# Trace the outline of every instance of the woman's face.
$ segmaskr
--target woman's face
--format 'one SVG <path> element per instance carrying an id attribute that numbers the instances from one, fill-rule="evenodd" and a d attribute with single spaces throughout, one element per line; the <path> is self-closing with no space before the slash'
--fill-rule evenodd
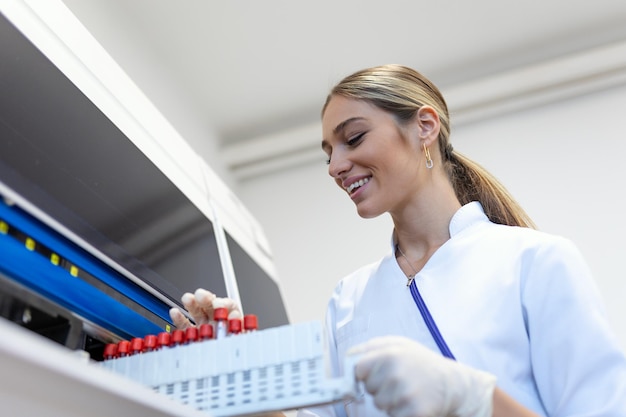
<path id="1" fill-rule="evenodd" d="M 404 127 L 400 127 L 392 115 L 365 101 L 350 99 L 340 96 L 334 96 L 327 106 L 322 119 L 323 135 L 322 148 L 328 157 L 329 173 L 335 180 L 337 185 L 347 193 L 356 205 L 359 215 L 365 218 L 371 218 L 386 212 L 400 211 L 409 204 L 419 188 L 420 168 L 424 163 L 420 147 L 417 123 L 411 123 Z"/>

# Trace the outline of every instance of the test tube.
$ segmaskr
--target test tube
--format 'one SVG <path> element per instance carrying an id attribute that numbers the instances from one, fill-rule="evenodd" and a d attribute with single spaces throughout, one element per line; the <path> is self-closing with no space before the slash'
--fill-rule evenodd
<path id="1" fill-rule="evenodd" d="M 113 343 L 108 343 L 110 344 L 106 344 L 104 349 L 103 356 L 103 363 L 105 367 L 109 369 L 113 369 L 115 362 L 112 361 L 117 358 L 117 344 Z"/>
<path id="2" fill-rule="evenodd" d="M 160 349 L 164 347 L 169 347 L 171 343 L 171 334 L 167 332 L 162 332 L 157 335 L 157 342 L 156 349 Z"/>
<path id="3" fill-rule="evenodd" d="M 127 340 L 123 340 L 118 343 L 117 347 L 118 357 L 125 357 L 129 355 L 130 347 L 130 342 Z"/>
<path id="4" fill-rule="evenodd" d="M 258 320 L 256 315 L 252 314 L 247 314 L 249 315 L 245 315 L 243 319 L 244 329 L 245 332 L 255 331 L 258 330 Z"/>
<path id="5" fill-rule="evenodd" d="M 213 338 L 213 327 L 210 323 L 206 323 L 199 326 L 199 339 L 202 340 L 208 340 Z"/>
<path id="6" fill-rule="evenodd" d="M 181 345 L 185 343 L 185 333 L 182 329 L 177 329 L 172 332 L 171 339 L 170 347 Z"/>
<path id="7" fill-rule="evenodd" d="M 214 318 L 216 325 L 215 334 L 215 338 L 218 339 L 226 337 L 227 333 L 227 328 L 228 312 L 227 308 L 224 307 L 214 308 Z"/>
<path id="8" fill-rule="evenodd" d="M 157 347 L 157 336 L 153 335 L 146 335 L 143 340 L 144 350 L 145 352 L 149 352 L 155 350 Z"/>
<path id="9" fill-rule="evenodd" d="M 108 343 L 110 344 L 106 344 L 104 349 L 103 358 L 105 360 L 111 360 L 116 358 L 117 356 L 117 344 L 113 343 Z"/>
<path id="10" fill-rule="evenodd" d="M 139 354 L 143 352 L 143 347 L 144 343 L 143 338 L 137 337 L 130 340 L 130 346 L 129 350 L 131 355 Z"/>
<path id="11" fill-rule="evenodd" d="M 198 328 L 196 327 L 188 327 L 185 331 L 185 343 L 187 344 L 192 343 L 198 340 Z"/>
<path id="12" fill-rule="evenodd" d="M 242 332 L 242 320 L 239 318 L 232 318 L 228 320 L 228 334 L 231 335 L 236 335 Z"/>
<path id="13" fill-rule="evenodd" d="M 112 363 L 112 364 L 115 371 L 120 373 L 124 375 L 128 375 L 128 370 L 129 366 L 128 359 L 129 359 L 130 343 L 128 340 L 123 340 L 117 343 L 117 357 L 120 358 Z"/>
<path id="14" fill-rule="evenodd" d="M 156 335 L 150 334 L 143 337 L 143 351 L 147 355 L 143 355 L 140 367 L 141 380 L 145 385 L 152 386 L 155 384 L 156 377 L 158 374 L 158 366 L 154 355 L 150 355 L 149 353 L 157 349 L 158 340 Z"/>

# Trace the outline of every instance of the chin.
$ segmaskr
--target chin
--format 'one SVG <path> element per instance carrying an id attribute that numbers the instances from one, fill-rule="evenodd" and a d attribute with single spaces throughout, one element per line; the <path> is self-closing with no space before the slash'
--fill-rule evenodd
<path id="1" fill-rule="evenodd" d="M 382 214 L 379 210 L 375 210 L 371 208 L 365 207 L 361 207 L 357 205 L 356 209 L 358 214 L 361 218 L 368 219 L 374 218 L 379 216 Z"/>

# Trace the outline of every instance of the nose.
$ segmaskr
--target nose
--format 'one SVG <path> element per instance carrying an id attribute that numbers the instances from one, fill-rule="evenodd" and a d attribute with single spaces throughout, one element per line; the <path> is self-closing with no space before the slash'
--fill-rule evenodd
<path id="1" fill-rule="evenodd" d="M 349 159 L 344 156 L 341 152 L 333 152 L 329 162 L 328 172 L 330 176 L 336 179 L 340 178 L 342 174 L 348 171 L 351 167 L 351 163 Z"/>

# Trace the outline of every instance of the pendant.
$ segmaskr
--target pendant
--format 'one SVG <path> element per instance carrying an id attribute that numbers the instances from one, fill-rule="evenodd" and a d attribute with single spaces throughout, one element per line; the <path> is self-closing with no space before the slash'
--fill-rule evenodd
<path id="1" fill-rule="evenodd" d="M 407 277 L 407 285 L 405 286 L 409 287 L 410 287 L 410 286 L 413 281 L 415 276 L 414 275 L 410 275 L 412 276 Z"/>

